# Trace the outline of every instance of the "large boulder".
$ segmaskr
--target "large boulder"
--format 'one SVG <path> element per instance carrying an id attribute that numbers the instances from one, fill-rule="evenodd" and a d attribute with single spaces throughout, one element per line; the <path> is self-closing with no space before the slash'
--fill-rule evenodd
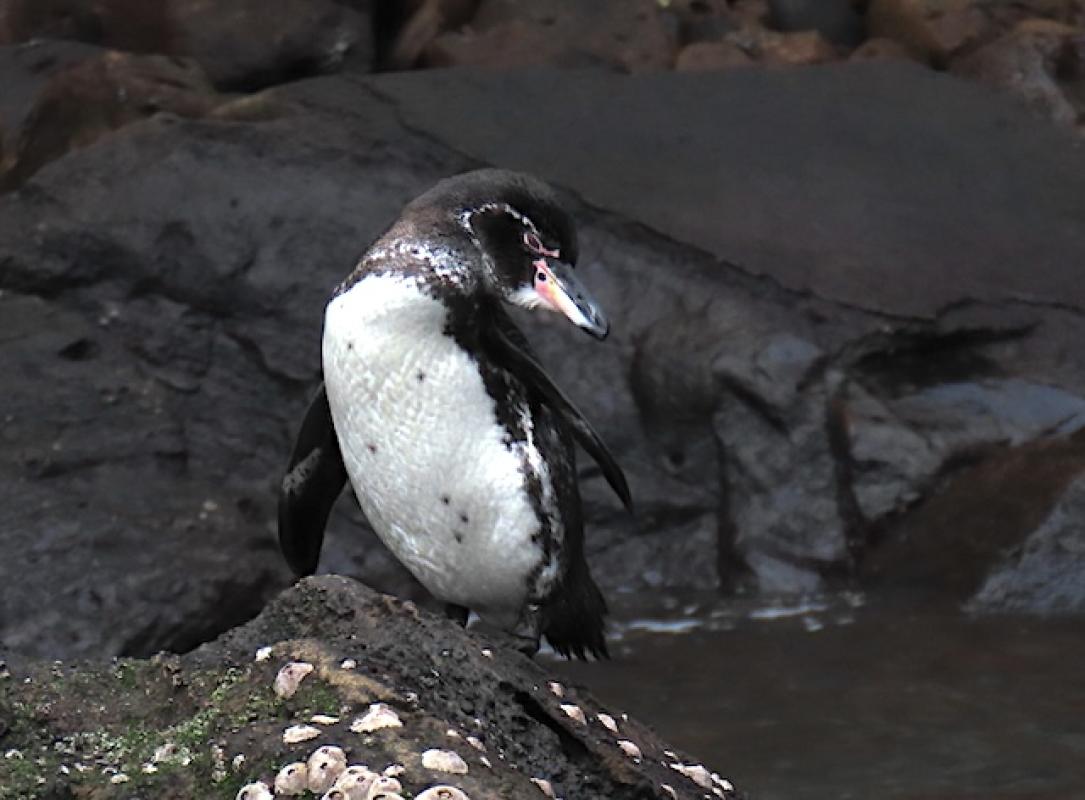
<path id="1" fill-rule="evenodd" d="M 705 796 L 727 800 L 739 797 L 730 782 L 664 743 L 645 726 L 576 688 L 563 686 L 521 654 L 341 577 L 308 579 L 275 599 L 259 617 L 183 658 L 167 656 L 97 665 L 0 661 L 0 792 L 4 797 L 187 798 L 257 798 L 279 778 L 278 794 L 320 798 L 350 763 L 395 780 L 385 790 L 434 800 L 464 796 L 423 790 L 449 784 L 475 800 L 536 800 L 541 797 L 698 800 Z"/>

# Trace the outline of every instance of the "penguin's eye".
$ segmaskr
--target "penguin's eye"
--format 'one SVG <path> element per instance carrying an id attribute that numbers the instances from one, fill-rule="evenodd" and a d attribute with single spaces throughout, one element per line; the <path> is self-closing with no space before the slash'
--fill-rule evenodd
<path id="1" fill-rule="evenodd" d="M 523 242 L 528 249 L 536 253 L 543 253 L 543 246 L 538 236 L 532 232 L 525 232 L 523 236 Z"/>
<path id="2" fill-rule="evenodd" d="M 547 281 L 547 276 L 545 272 L 540 270 L 536 272 L 535 278 L 538 283 L 543 283 Z"/>

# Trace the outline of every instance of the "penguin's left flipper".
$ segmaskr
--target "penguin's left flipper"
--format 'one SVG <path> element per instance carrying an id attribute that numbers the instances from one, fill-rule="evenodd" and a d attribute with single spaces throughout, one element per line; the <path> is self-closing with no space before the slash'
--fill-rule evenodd
<path id="1" fill-rule="evenodd" d="M 322 383 L 302 422 L 280 491 L 278 513 L 279 546 L 290 566 L 298 577 L 314 573 L 319 560 L 326 523 L 331 510 L 346 482 L 347 476 L 335 432 L 325 389 Z"/>
<path id="2" fill-rule="evenodd" d="M 488 353 L 494 361 L 513 374 L 526 385 L 541 395 L 549 406 L 568 423 L 577 441 L 600 467 L 607 481 L 628 511 L 632 512 L 633 504 L 627 481 L 621 468 L 609 451 L 606 445 L 582 414 L 557 386 L 528 350 L 525 342 L 516 341 L 523 336 L 512 322 L 495 311 L 493 315 L 482 327 L 484 344 Z"/>

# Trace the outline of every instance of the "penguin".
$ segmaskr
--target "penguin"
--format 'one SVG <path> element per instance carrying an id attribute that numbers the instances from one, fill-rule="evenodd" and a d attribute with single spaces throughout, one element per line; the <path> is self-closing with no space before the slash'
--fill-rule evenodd
<path id="1" fill-rule="evenodd" d="M 633 509 L 626 477 L 598 434 L 546 372 L 504 306 L 557 312 L 598 341 L 606 337 L 610 326 L 601 308 L 574 272 L 578 251 L 574 222 L 550 186 L 531 176 L 506 170 L 482 169 L 445 179 L 406 205 L 398 220 L 367 250 L 349 276 L 334 290 L 325 310 L 322 344 L 323 381 L 301 424 L 282 484 L 279 500 L 279 543 L 287 561 L 298 576 L 315 572 L 329 512 L 348 479 L 369 523 L 388 548 L 435 598 L 463 625 L 472 611 L 484 621 L 513 635 L 527 653 L 537 652 L 542 636 L 563 656 L 607 658 L 604 630 L 607 606 L 585 559 L 582 507 L 577 480 L 574 442 L 592 457 L 624 506 Z"/>

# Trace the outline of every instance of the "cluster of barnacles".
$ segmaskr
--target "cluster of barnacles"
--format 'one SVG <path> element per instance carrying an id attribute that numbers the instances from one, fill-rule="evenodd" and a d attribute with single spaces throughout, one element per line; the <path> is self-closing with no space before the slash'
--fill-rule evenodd
<path id="1" fill-rule="evenodd" d="M 336 745 L 323 745 L 314 750 L 306 760 L 287 764 L 278 771 L 272 786 L 260 780 L 243 786 L 236 796 L 237 800 L 267 800 L 279 796 L 317 795 L 323 800 L 402 800 L 403 787 L 398 778 L 405 770 L 404 765 L 394 764 L 378 772 L 363 764 L 349 765 L 346 752 Z M 363 714 L 352 721 L 349 728 L 353 733 L 364 734 L 404 726 L 396 711 L 386 703 L 372 703 Z M 302 661 L 290 661 L 279 670 L 272 684 L 276 695 L 284 700 L 293 697 L 306 677 L 315 671 L 314 664 Z M 426 769 L 454 774 L 466 774 L 469 768 L 463 758 L 453 751 L 433 748 L 421 754 L 422 766 Z M 317 738 L 323 732 L 315 725 L 332 725 L 341 721 L 338 716 L 315 714 L 310 719 L 311 724 L 295 724 L 286 728 L 282 736 L 284 744 L 294 744 Z M 465 792 L 452 785 L 434 785 L 415 795 L 415 800 L 470 800 Z M 256 655 L 256 661 L 264 661 L 271 657 L 271 648 L 261 648 Z M 355 669 L 358 663 L 348 658 L 339 666 L 345 670 Z M 478 749 L 482 744 L 468 736 L 468 742 Z"/>
<path id="2" fill-rule="evenodd" d="M 732 783 L 699 764 L 684 764 L 679 761 L 677 754 L 665 749 L 664 754 L 669 760 L 662 763 L 687 778 L 701 788 L 712 792 L 704 796 L 709 799 L 714 795 L 721 800 L 725 800 L 728 793 L 734 792 Z M 615 737 L 615 744 L 622 753 L 638 764 L 644 759 L 639 745 L 627 738 L 622 738 L 617 720 L 611 715 L 601 712 L 595 715 L 596 720 Z M 565 702 L 558 705 L 564 714 L 581 725 L 587 725 L 588 721 L 583 709 L 573 703 Z M 565 699 L 565 689 L 559 682 L 550 681 L 547 688 L 560 700 Z M 554 797 L 553 791 L 547 782 L 532 779 L 548 797 Z M 677 798 L 677 792 L 671 784 L 662 783 L 659 788 L 671 798 Z M 628 721 L 628 715 L 622 714 L 622 721 Z"/>
<path id="3" fill-rule="evenodd" d="M 324 745 L 314 750 L 307 760 L 289 764 L 280 769 L 271 788 L 264 782 L 249 783 L 238 792 L 236 800 L 269 800 L 277 796 L 297 796 L 310 793 L 324 800 L 403 800 L 403 788 L 398 778 L 406 770 L 403 765 L 393 764 L 379 773 L 362 764 L 348 765 L 345 751 L 336 745 Z M 731 783 L 699 764 L 683 764 L 675 753 L 668 750 L 663 753 L 669 760 L 662 763 L 706 791 L 704 798 L 724 800 L 734 790 Z M 364 734 L 404 726 L 396 711 L 386 703 L 373 703 L 363 714 L 352 721 L 349 728 L 353 733 Z M 293 696 L 304 679 L 315 670 L 313 664 L 293 660 L 282 667 L 274 680 L 274 690 L 278 696 L 285 699 Z M 422 768 L 453 774 L 466 774 L 469 766 L 456 751 L 434 748 L 421 753 Z M 617 718 L 600 711 L 593 719 L 613 736 L 615 746 L 627 757 L 639 764 L 645 759 L 639 746 L 629 738 L 623 738 Z M 340 717 L 317 714 L 310 719 L 314 725 L 300 724 L 287 727 L 283 734 L 284 743 L 293 744 L 317 738 L 322 732 L 315 725 L 337 724 Z M 464 791 L 452 785 L 434 785 L 415 795 L 415 800 L 470 800 Z M 586 726 L 590 723 L 583 709 L 571 702 L 558 702 L 561 711 L 576 723 Z M 559 800 L 551 783 L 543 778 L 531 778 L 532 783 L 547 797 Z M 564 686 L 551 680 L 546 686 L 559 701 L 566 700 Z M 467 745 L 485 754 L 487 749 L 475 736 L 466 736 Z M 661 782 L 660 789 L 663 794 L 677 800 L 675 787 Z M 256 660 L 265 660 L 271 656 L 271 648 L 260 648 Z M 357 663 L 349 658 L 340 665 L 343 670 L 356 669 Z M 463 738 L 457 731 L 449 728 L 448 735 L 453 738 Z M 484 754 L 480 759 L 485 766 L 493 766 Z M 629 716 L 621 714 L 623 724 Z"/>
<path id="4" fill-rule="evenodd" d="M 279 771 L 274 781 L 274 791 L 263 782 L 252 783 L 240 788 L 236 800 L 270 800 L 275 796 L 298 796 L 309 792 L 321 796 L 321 800 L 402 800 L 402 786 L 397 777 L 405 770 L 401 765 L 392 765 L 379 774 L 364 765 L 348 765 L 345 752 L 337 746 L 327 745 L 315 749 L 307 761 L 288 764 Z M 415 800 L 469 800 L 467 794 L 455 786 L 437 785 L 428 788 L 415 796 Z"/>

